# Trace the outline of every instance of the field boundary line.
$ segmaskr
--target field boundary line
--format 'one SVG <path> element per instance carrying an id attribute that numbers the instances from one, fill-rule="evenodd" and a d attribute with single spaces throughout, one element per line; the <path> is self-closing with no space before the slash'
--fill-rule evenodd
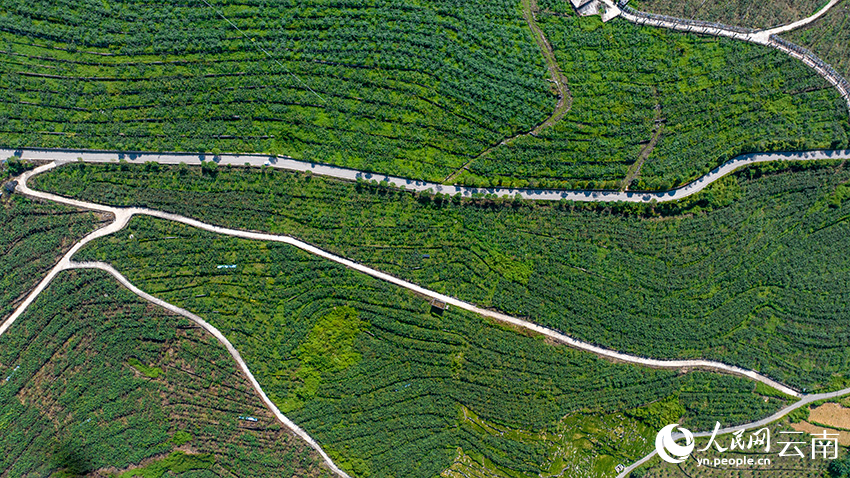
<path id="1" fill-rule="evenodd" d="M 121 160 L 133 164 L 152 162 L 161 164 L 198 166 L 207 161 L 212 161 L 220 165 L 266 167 L 299 172 L 305 172 L 347 181 L 371 181 L 384 182 L 394 187 L 411 191 L 453 196 L 458 194 L 468 198 L 478 195 L 495 195 L 501 197 L 520 197 L 527 200 L 553 201 L 602 202 L 606 203 L 621 202 L 643 203 L 676 201 L 700 192 L 713 182 L 745 166 L 766 162 L 783 161 L 850 160 L 850 149 L 838 150 L 816 150 L 796 152 L 754 153 L 743 154 L 729 160 L 702 176 L 680 187 L 665 191 L 574 190 L 556 189 L 531 189 L 492 187 L 484 188 L 441 184 L 313 162 L 300 161 L 288 157 L 257 154 L 224 154 L 164 152 L 133 152 L 31 148 L 33 149 L 0 149 L 0 159 L 15 155 L 25 159 L 42 161 L 99 163 L 116 164 Z"/>
<path id="2" fill-rule="evenodd" d="M 118 208 L 81 201 L 30 189 L 26 183 L 29 178 L 57 167 L 61 163 L 53 162 L 22 174 L 17 186 L 18 192 L 34 198 L 57 202 L 82 208 L 111 212 L 116 218 L 114 223 L 87 236 L 68 252 L 57 267 L 69 267 L 71 256 L 87 243 L 100 237 L 116 232 L 126 226 L 133 215 L 145 215 L 180 223 L 213 233 L 252 240 L 284 243 L 386 282 L 402 287 L 416 293 L 482 316 L 519 327 L 550 338 L 571 347 L 613 360 L 647 367 L 665 369 L 701 369 L 741 376 L 764 384 L 785 394 L 799 398 L 803 396 L 800 392 L 757 372 L 720 362 L 698 359 L 662 360 L 630 355 L 575 339 L 562 333 L 525 320 L 495 311 L 482 308 L 450 296 L 436 292 L 329 252 L 290 236 L 239 230 L 209 224 L 188 217 L 147 208 Z"/>

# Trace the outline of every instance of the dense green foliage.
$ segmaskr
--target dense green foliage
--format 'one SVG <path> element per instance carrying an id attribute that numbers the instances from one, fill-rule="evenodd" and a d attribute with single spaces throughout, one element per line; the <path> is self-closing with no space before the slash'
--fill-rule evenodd
<path id="1" fill-rule="evenodd" d="M 783 34 L 783 37 L 809 49 L 823 60 L 828 63 L 846 78 L 850 77 L 850 4 L 845 1 L 836 5 L 820 19 L 804 28 Z"/>
<path id="2" fill-rule="evenodd" d="M 543 59 L 523 18 L 518 0 L 393 0 L 341 2 L 333 0 L 211 2 L 213 9 L 200 2 L 70 0 L 58 7 L 52 0 L 38 0 L 0 5 L 0 119 L 3 146 L 64 146 L 117 149 L 280 152 L 299 158 L 440 180 L 491 144 L 542 122 L 557 101 L 549 88 Z M 246 35 L 241 34 L 216 13 L 221 12 Z"/>
<path id="3" fill-rule="evenodd" d="M 708 172 L 719 164 L 741 153 L 775 150 L 798 150 L 841 147 L 850 145 L 850 128 L 847 106 L 836 90 L 802 63 L 778 51 L 730 39 L 688 35 L 663 29 L 640 27 L 619 19 L 603 24 L 598 17 L 538 15 L 539 23 L 552 45 L 560 67 L 566 72 L 573 100 L 572 110 L 557 124 L 535 137 L 525 136 L 474 161 L 470 167 L 471 178 L 459 181 L 472 183 L 619 189 L 628 169 L 660 127 L 659 139 L 649 153 L 630 189 L 668 189 Z M 504 176 L 530 180 L 503 182 Z"/>
<path id="4" fill-rule="evenodd" d="M 18 196 L 0 200 L 0 280 L 0 320 L 10 314 L 18 303 L 24 299 L 26 293 L 38 283 L 49 269 L 54 266 L 58 259 L 71 245 L 93 229 L 96 222 L 94 215 L 56 204 L 43 204 Z"/>
<path id="5" fill-rule="evenodd" d="M 320 457 L 279 426 L 224 348 L 213 338 L 185 319 L 168 316 L 143 302 L 100 271 L 62 272 L 33 305 L 0 339 L 0 370 L 5 378 L 0 384 L 0 465 L 7 477 L 38 476 L 109 476 L 106 468 L 120 471 L 153 457 L 153 463 L 120 476 L 161 477 L 166 470 L 172 470 L 168 476 L 189 478 L 232 477 L 331 476 L 319 468 Z M 162 371 L 153 379 L 135 371 L 128 362 L 134 359 L 154 364 Z M 256 423 L 237 420 L 241 414 L 258 418 Z M 182 444 L 186 454 L 171 451 Z"/>
<path id="6" fill-rule="evenodd" d="M 480 317 L 452 308 L 440 315 L 430 314 L 430 304 L 421 297 L 283 244 L 248 241 L 214 234 L 158 219 L 137 216 L 123 231 L 92 243 L 82 250 L 77 259 L 109 261 L 141 289 L 199 314 L 223 332 L 239 351 L 271 399 L 356 476 L 432 477 L 450 466 L 456 448 L 481 456 L 503 468 L 533 475 L 550 466 L 550 443 L 518 439 L 509 434 L 481 434 L 463 417 L 462 407 L 495 426 L 538 432 L 555 430 L 560 419 L 569 413 L 630 410 L 649 402 L 675 396 L 692 427 L 707 428 L 718 419 L 738 422 L 764 415 L 784 402 L 753 395 L 754 385 L 747 380 L 699 372 L 684 374 L 610 363 L 594 356 L 494 325 Z"/>
<path id="7" fill-rule="evenodd" d="M 628 6 L 651 13 L 664 14 L 679 17 L 762 29 L 787 24 L 809 16 L 814 13 L 826 3 L 824 0 L 774 0 L 770 1 L 750 0 L 719 0 L 706 2 L 701 0 L 632 0 Z"/>
<path id="8" fill-rule="evenodd" d="M 814 148 L 848 144 L 846 108 L 821 77 L 787 55 L 751 44 L 638 27 L 619 19 L 602 26 L 598 19 L 559 18 L 542 12 L 538 17 L 573 96 L 572 110 L 555 128 L 545 128 L 541 137 L 526 136 L 477 158 L 490 147 L 534 129 L 554 111 L 556 102 L 541 52 L 524 17 L 521 0 L 395 0 L 339 2 L 335 0 L 212 2 L 212 9 L 201 2 L 68 0 L 59 9 L 49 0 L 0 5 L 0 146 L 265 152 L 442 182 L 472 159 L 470 172 L 455 179 L 472 184 L 526 184 L 609 187 L 622 180 L 651 136 L 656 119 L 664 126 L 661 138 L 642 171 L 637 187 L 661 188 L 704 173 L 718 163 L 742 151 Z M 229 17 L 239 31 L 216 13 Z"/>
<path id="9" fill-rule="evenodd" d="M 786 383 L 811 390 L 842 385 L 850 372 L 846 311 L 850 302 L 848 242 L 850 202 L 831 199 L 838 186 L 850 180 L 850 166 L 776 163 L 746 169 L 680 204 L 657 205 L 654 212 L 671 211 L 680 215 L 652 217 L 652 207 L 538 203 L 498 205 L 489 201 L 459 203 L 450 198 L 414 197 L 409 193 L 271 170 L 222 169 L 215 179 L 201 176 L 196 170 L 164 169 L 156 174 L 128 165 L 123 172 L 110 165 L 69 165 L 36 179 L 37 187 L 98 202 L 148 206 L 227 226 L 289 234 L 336 253 L 435 290 L 537 322 L 590 342 L 639 355 L 658 357 L 712 358 L 758 370 Z"/>

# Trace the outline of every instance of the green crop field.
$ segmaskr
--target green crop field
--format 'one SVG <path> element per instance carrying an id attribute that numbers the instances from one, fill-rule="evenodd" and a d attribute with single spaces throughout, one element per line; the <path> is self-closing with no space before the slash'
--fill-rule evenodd
<path id="1" fill-rule="evenodd" d="M 777 0 L 769 1 L 747 0 L 720 0 L 716 1 L 688 0 L 632 0 L 628 6 L 651 13 L 665 14 L 680 17 L 761 29 L 787 24 L 811 15 L 826 4 L 826 0 Z"/>
<path id="2" fill-rule="evenodd" d="M 538 203 L 519 204 L 485 199 L 470 201 L 424 195 L 273 170 L 220 168 L 214 178 L 187 167 L 162 168 L 124 165 L 68 165 L 36 178 L 33 187 L 108 204 L 148 206 L 232 227 L 289 234 L 330 251 L 441 292 L 555 328 L 580 339 L 638 355 L 716 359 L 760 371 L 789 384 L 811 390 L 846 386 L 850 366 L 847 345 L 848 262 L 850 165 L 799 163 L 752 167 L 718 182 L 699 195 L 677 204 L 624 206 Z"/>
<path id="3" fill-rule="evenodd" d="M 549 88 L 543 58 L 523 18 L 519 1 L 439 1 L 392 0 L 376 2 L 211 1 L 212 9 L 200 1 L 181 4 L 170 2 L 69 0 L 59 8 L 50 0 L 0 6 L 0 128 L 5 146 L 72 146 L 120 149 L 281 152 L 300 158 L 440 180 L 486 147 L 543 122 L 558 99 Z M 244 32 L 244 37 L 216 13 L 222 13 Z"/>
<path id="4" fill-rule="evenodd" d="M 98 220 L 93 214 L 54 204 L 42 204 L 20 197 L 9 197 L 5 191 L 0 202 L 0 261 L 0 320 L 5 319 L 24 298 L 29 291 L 40 281 L 43 276 L 74 243 L 93 229 Z"/>
<path id="5" fill-rule="evenodd" d="M 19 320 L 0 339 L 0 466 L 7 477 L 41 476 L 66 477 L 159 478 L 163 476 L 188 478 L 233 477 L 332 476 L 320 467 L 319 455 L 279 426 L 224 348 L 215 339 L 185 319 L 169 316 L 140 300 L 103 272 L 98 271 L 62 272 Z M 238 416 L 253 416 L 258 422 L 239 420 Z"/>
<path id="6" fill-rule="evenodd" d="M 834 148 L 850 145 L 850 127 L 847 106 L 836 90 L 802 63 L 778 51 L 728 39 L 720 39 L 636 26 L 618 18 L 604 25 L 597 17 L 558 16 L 540 13 L 537 20 L 553 47 L 559 65 L 567 74 L 573 99 L 572 109 L 556 126 L 542 131 L 537 137 L 526 136 L 474 160 L 459 182 L 482 185 L 542 186 L 587 189 L 668 189 L 708 172 L 713 167 L 739 154 L 756 151 Z M 503 177 L 520 178 L 506 182 Z"/>
<path id="7" fill-rule="evenodd" d="M 836 5 L 820 19 L 805 28 L 784 34 L 783 36 L 792 41 L 811 50 L 815 54 L 828 63 L 846 78 L 850 77 L 850 2 L 845 1 Z"/>
<path id="8" fill-rule="evenodd" d="M 634 186 L 659 189 L 703 173 L 741 151 L 799 149 L 848 145 L 847 112 L 837 93 L 812 71 L 781 53 L 757 46 L 636 27 L 619 20 L 603 27 L 597 19 L 557 18 L 542 12 L 536 16 L 556 51 L 554 55 L 574 97 L 571 113 L 554 127 L 543 128 L 541 138 L 522 136 L 553 115 L 558 98 L 551 85 L 543 53 L 531 34 L 532 3 L 518 0 L 337 2 L 332 0 L 205 3 L 69 0 L 59 8 L 49 0 L 0 5 L 0 146 L 263 152 L 436 181 L 457 180 L 473 184 L 525 184 L 598 187 L 619 186 L 652 138 L 656 121 L 665 126 Z M 518 136 L 515 148 L 499 144 Z"/>
<path id="9" fill-rule="evenodd" d="M 702 372 L 661 371 L 608 362 L 589 354 L 495 325 L 478 316 L 451 308 L 439 314 L 421 297 L 284 244 L 244 240 L 217 235 L 159 219 L 138 216 L 120 233 L 94 242 L 82 250 L 77 259 L 109 261 L 142 290 L 197 313 L 221 330 L 241 353 L 271 399 L 328 451 L 337 462 L 358 477 L 430 477 L 466 466 L 516 476 L 556 475 L 580 461 L 588 476 L 610 476 L 615 465 L 644 455 L 659 424 L 681 416 L 693 428 L 709 428 L 717 419 L 740 422 L 768 414 L 786 401 L 756 393 L 752 381 Z"/>

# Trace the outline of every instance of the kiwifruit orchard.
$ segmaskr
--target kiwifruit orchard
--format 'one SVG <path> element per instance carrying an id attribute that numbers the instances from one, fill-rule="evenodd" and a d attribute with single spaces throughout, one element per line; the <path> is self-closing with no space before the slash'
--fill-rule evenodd
<path id="1" fill-rule="evenodd" d="M 49 0 L 0 5 L 0 146 L 95 148 L 117 150 L 262 152 L 439 182 L 450 179 L 473 185 L 534 185 L 595 188 L 618 187 L 655 134 L 659 135 L 633 187 L 661 190 L 704 173 L 726 159 L 742 152 L 840 147 L 848 145 L 847 107 L 836 91 L 808 67 L 778 51 L 758 45 L 634 26 L 619 18 L 603 25 L 597 17 L 579 18 L 561 5 L 557 14 L 547 13 L 552 1 L 541 4 L 537 13 L 518 0 L 339 2 L 335 0 L 210 2 L 67 1 L 59 8 Z M 541 51 L 523 14 L 540 27 L 554 50 L 555 66 L 567 79 L 572 106 L 567 116 L 535 137 L 527 134 L 549 117 L 559 100 Z"/>
<path id="2" fill-rule="evenodd" d="M 137 217 L 122 232 L 95 242 L 83 249 L 76 260 L 108 261 L 143 290 L 202 316 L 222 331 L 237 348 L 271 399 L 330 453 L 338 464 L 358 476 L 431 477 L 465 464 L 508 476 L 557 475 L 577 465 L 583 476 L 606 476 L 617 462 L 629 462 L 647 453 L 658 423 L 681 418 L 693 428 L 709 428 L 718 419 L 741 423 L 768 414 L 791 401 L 789 397 L 763 395 L 750 380 L 704 372 L 662 371 L 608 362 L 593 355 L 494 324 L 478 316 L 453 308 L 437 312 L 426 299 L 284 244 L 229 238 L 160 219 Z M 581 443 L 606 443 L 587 450 Z M 615 433 L 626 433 L 628 440 L 620 440 Z"/>
<path id="3" fill-rule="evenodd" d="M 0 384 L 0 466 L 8 477 L 43 476 L 144 477 L 277 477 L 286 476 L 329 477 L 333 474 L 322 468 L 317 454 L 278 424 L 221 344 L 183 317 L 175 318 L 137 298 L 102 271 L 67 271 L 62 273 L 0 340 L 0 368 L 5 378 Z M 258 421 L 240 420 L 239 416 L 254 418 Z"/>

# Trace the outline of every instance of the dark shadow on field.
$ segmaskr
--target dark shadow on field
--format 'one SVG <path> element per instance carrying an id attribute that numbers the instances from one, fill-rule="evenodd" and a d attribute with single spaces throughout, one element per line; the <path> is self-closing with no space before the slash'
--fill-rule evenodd
<path id="1" fill-rule="evenodd" d="M 54 449 L 53 454 L 50 458 L 51 467 L 55 470 L 59 471 L 58 475 L 65 478 L 74 477 L 82 477 L 95 470 L 88 458 L 88 453 L 83 449 L 79 445 L 73 438 L 69 438 L 57 443 Z"/>

